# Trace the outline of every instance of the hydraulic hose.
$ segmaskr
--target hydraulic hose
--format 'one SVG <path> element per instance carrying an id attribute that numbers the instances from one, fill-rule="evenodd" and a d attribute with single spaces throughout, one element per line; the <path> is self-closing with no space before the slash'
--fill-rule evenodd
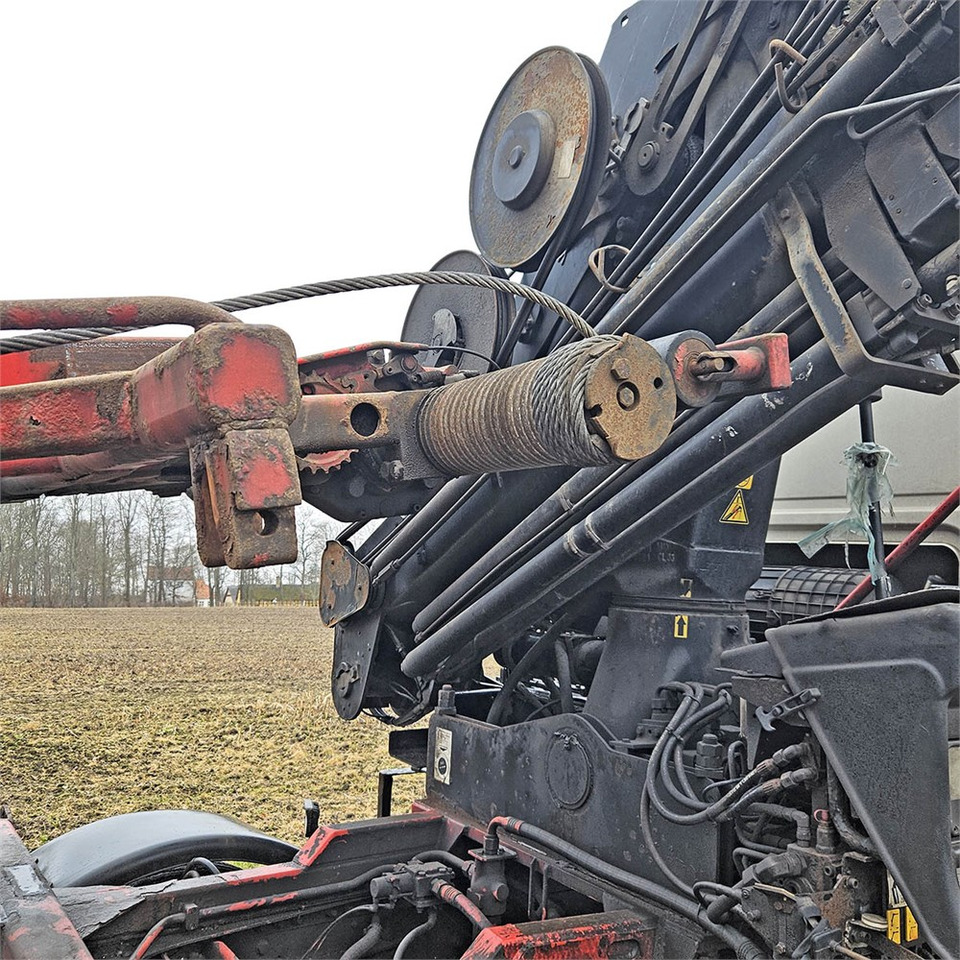
<path id="1" fill-rule="evenodd" d="M 828 803 L 831 820 L 842 840 L 855 851 L 868 856 L 879 858 L 879 852 L 871 839 L 854 828 L 851 822 L 848 801 L 833 766 L 827 765 L 827 777 Z"/>
<path id="2" fill-rule="evenodd" d="M 794 823 L 796 827 L 796 841 L 799 846 L 809 846 L 812 837 L 810 819 L 809 815 L 798 809 L 779 804 L 758 802 L 752 805 L 752 811 L 765 815 L 772 818 Z"/>
<path id="3" fill-rule="evenodd" d="M 486 917 L 476 904 L 450 883 L 438 879 L 432 882 L 431 889 L 438 898 L 452 906 L 459 911 L 477 927 L 483 929 L 492 925 L 491 921 Z"/>
<path id="4" fill-rule="evenodd" d="M 393 960 L 402 960 L 408 948 L 418 937 L 432 929 L 436 923 L 437 917 L 436 909 L 431 909 L 425 922 L 411 929 L 402 939 L 393 955 Z"/>
<path id="5" fill-rule="evenodd" d="M 373 920 L 362 937 L 346 950 L 341 956 L 340 960 L 361 960 L 380 943 L 382 932 L 382 926 L 378 917 L 374 916 Z"/>
<path id="6" fill-rule="evenodd" d="M 569 652 L 562 637 L 558 637 L 554 643 L 554 648 L 560 696 L 560 705 L 563 713 L 574 713 L 574 707 L 571 669 Z"/>
<path id="7" fill-rule="evenodd" d="M 510 673 L 496 695 L 488 713 L 486 723 L 498 724 L 511 695 L 520 683 L 525 678 L 554 641 L 558 639 L 569 621 L 569 617 L 561 617 L 544 632 L 524 655 L 516 666 Z"/>

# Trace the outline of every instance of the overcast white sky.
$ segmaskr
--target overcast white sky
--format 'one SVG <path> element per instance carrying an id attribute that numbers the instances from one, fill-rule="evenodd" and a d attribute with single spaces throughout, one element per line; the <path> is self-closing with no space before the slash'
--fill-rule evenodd
<path id="1" fill-rule="evenodd" d="M 309 281 L 427 268 L 451 250 L 474 246 L 468 219 L 467 191 L 475 145 L 497 93 L 524 59 L 543 46 L 560 44 L 599 59 L 610 27 L 622 10 L 617 1 L 596 3 L 538 0 L 389 3 L 107 3 L 5 3 L 0 8 L 0 26 L 5 40 L 0 69 L 5 118 L 0 245 L 3 298 L 165 294 L 211 300 Z M 378 337 L 396 337 L 413 289 L 350 294 L 248 312 L 243 319 L 279 324 L 292 333 L 300 355 Z"/>

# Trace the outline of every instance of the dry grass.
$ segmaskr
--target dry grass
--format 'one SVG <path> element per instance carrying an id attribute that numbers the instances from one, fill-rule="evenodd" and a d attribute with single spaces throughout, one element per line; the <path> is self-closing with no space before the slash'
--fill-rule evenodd
<path id="1" fill-rule="evenodd" d="M 395 764 L 386 754 L 387 728 L 366 718 L 348 724 L 337 717 L 328 692 L 333 634 L 321 625 L 314 608 L 2 610 L 0 618 L 0 801 L 9 804 L 24 841 L 31 847 L 93 819 L 136 810 L 185 807 L 228 813 L 271 834 L 297 843 L 302 834 L 302 800 L 308 796 L 320 802 L 322 822 L 370 817 L 375 811 L 377 770 Z M 398 781 L 393 805 L 398 810 L 422 789 L 422 776 Z"/>

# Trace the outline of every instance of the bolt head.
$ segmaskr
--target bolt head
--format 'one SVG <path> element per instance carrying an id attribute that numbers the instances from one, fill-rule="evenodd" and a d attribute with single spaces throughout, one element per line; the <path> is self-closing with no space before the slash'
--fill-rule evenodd
<path id="1" fill-rule="evenodd" d="M 513 148 L 508 157 L 507 163 L 511 168 L 516 169 L 525 157 L 525 152 L 522 147 L 522 146 L 518 145 Z"/>
<path id="2" fill-rule="evenodd" d="M 623 381 L 629 379 L 632 371 L 629 361 L 623 357 L 619 357 L 612 363 L 611 372 L 614 378 L 619 381 Z"/>
<path id="3" fill-rule="evenodd" d="M 627 410 L 631 409 L 636 405 L 638 398 L 636 389 L 631 383 L 624 383 L 618 388 L 617 395 L 617 399 L 618 403 L 622 409 Z"/>

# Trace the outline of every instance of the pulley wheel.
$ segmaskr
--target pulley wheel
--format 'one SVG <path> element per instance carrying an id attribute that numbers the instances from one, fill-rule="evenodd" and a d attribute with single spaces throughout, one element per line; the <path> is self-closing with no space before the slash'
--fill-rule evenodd
<path id="1" fill-rule="evenodd" d="M 473 166 L 470 189 L 470 216 L 474 237 L 483 256 L 493 264 L 508 269 L 534 270 L 540 262 L 550 241 L 560 233 L 572 233 L 582 225 L 599 191 L 610 141 L 608 89 L 598 68 L 590 60 L 562 47 L 549 47 L 531 56 L 513 75 L 501 92 L 482 131 Z"/>
<path id="2" fill-rule="evenodd" d="M 485 360 L 457 350 L 462 347 L 488 358 L 494 356 L 513 317 L 514 309 L 512 297 L 497 291 L 474 287 L 446 285 L 421 286 L 412 299 L 402 329 L 402 341 L 431 344 L 437 348 L 419 356 L 424 365 L 439 366 L 450 363 L 486 373 L 491 367 Z M 447 255 L 434 265 L 433 270 L 477 273 L 489 276 L 492 272 L 490 265 L 474 252 L 459 251 Z"/>

